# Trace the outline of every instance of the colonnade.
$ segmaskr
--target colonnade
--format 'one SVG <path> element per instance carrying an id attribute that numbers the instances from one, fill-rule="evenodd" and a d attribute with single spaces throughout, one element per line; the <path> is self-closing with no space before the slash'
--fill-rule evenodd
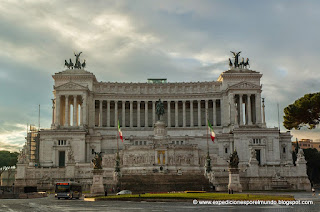
<path id="1" fill-rule="evenodd" d="M 232 94 L 231 108 L 230 108 L 232 116 L 231 117 L 231 123 L 235 124 L 236 125 L 249 125 L 262 123 L 266 122 L 261 120 L 261 95 L 262 94 L 258 93 L 256 94 Z"/>
<path id="2" fill-rule="evenodd" d="M 53 110 L 53 115 L 54 119 L 52 120 L 52 124 L 59 126 L 58 125 L 67 127 L 72 126 L 76 127 L 77 126 L 83 126 L 84 122 L 85 124 L 87 119 L 86 114 L 86 97 L 82 95 L 57 95 L 55 101 L 52 102 L 54 103 Z M 71 110 L 73 111 L 71 115 Z M 72 119 L 72 124 L 71 121 L 71 117 Z"/>
<path id="3" fill-rule="evenodd" d="M 118 118 L 122 127 L 152 127 L 157 118 L 155 113 L 156 103 L 158 101 L 140 101 L 102 100 L 95 100 L 95 126 L 100 127 L 117 127 Z M 207 125 L 207 120 L 209 119 L 213 126 L 221 126 L 221 106 L 220 99 L 212 99 L 210 100 L 179 100 L 175 101 L 167 100 L 162 101 L 164 105 L 165 111 L 164 120 L 168 127 L 198 127 Z"/>

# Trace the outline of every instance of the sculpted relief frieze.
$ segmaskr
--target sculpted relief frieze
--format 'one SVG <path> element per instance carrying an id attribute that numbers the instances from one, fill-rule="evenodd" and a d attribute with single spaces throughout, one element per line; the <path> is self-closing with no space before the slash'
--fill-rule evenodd
<path id="1" fill-rule="evenodd" d="M 94 85 L 93 91 L 97 93 L 101 93 L 124 94 L 185 94 L 219 92 L 221 83 L 219 82 L 199 82 L 195 83 L 169 83 L 159 84 L 137 83 L 98 83 Z"/>
<path id="2" fill-rule="evenodd" d="M 55 87 L 56 92 L 57 91 L 72 90 L 87 90 L 88 88 L 82 85 L 77 84 L 72 82 L 71 82 Z"/>

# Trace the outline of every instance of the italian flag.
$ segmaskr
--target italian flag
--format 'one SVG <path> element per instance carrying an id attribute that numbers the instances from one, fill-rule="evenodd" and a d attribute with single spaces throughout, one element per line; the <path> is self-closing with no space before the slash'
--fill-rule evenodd
<path id="1" fill-rule="evenodd" d="M 208 119 L 208 128 L 210 135 L 212 141 L 214 142 L 215 136 L 215 134 L 212 126 L 210 122 L 209 121 Z"/>
<path id="2" fill-rule="evenodd" d="M 119 136 L 123 143 L 123 137 L 122 132 L 120 127 L 120 123 L 118 119 L 118 128 Z"/>

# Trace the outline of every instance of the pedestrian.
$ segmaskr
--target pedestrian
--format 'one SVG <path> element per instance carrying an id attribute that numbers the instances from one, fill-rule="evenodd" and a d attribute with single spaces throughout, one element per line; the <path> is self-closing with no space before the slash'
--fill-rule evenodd
<path id="1" fill-rule="evenodd" d="M 105 195 L 106 197 L 108 192 L 107 191 L 107 187 L 105 190 Z"/>
<path id="2" fill-rule="evenodd" d="M 312 188 L 312 194 L 313 192 L 312 196 L 315 196 L 315 190 L 316 189 Z"/>
<path id="3" fill-rule="evenodd" d="M 112 193 L 115 193 L 115 189 L 116 188 L 112 187 Z"/>

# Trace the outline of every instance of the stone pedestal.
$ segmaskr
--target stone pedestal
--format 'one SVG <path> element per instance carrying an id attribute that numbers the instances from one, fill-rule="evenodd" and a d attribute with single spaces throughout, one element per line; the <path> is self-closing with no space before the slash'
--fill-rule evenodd
<path id="1" fill-rule="evenodd" d="M 154 135 L 156 139 L 160 139 L 166 136 L 167 134 L 166 130 L 166 126 L 164 122 L 160 120 L 156 122 L 154 128 Z"/>
<path id="2" fill-rule="evenodd" d="M 90 190 L 91 194 L 96 195 L 104 195 L 103 177 L 103 173 L 104 171 L 100 169 L 96 169 L 92 171 L 93 173 L 93 182 Z"/>
<path id="3" fill-rule="evenodd" d="M 74 179 L 75 175 L 75 164 L 73 163 L 67 163 L 66 166 L 65 170 L 65 174 L 66 178 L 73 179 Z"/>
<path id="4" fill-rule="evenodd" d="M 228 188 L 229 190 L 233 190 L 235 192 L 242 192 L 242 187 L 240 183 L 239 170 L 239 168 L 229 168 L 229 181 Z"/>
<path id="5" fill-rule="evenodd" d="M 254 177 L 259 177 L 259 163 L 256 158 L 250 158 L 249 161 L 249 167 L 247 169 L 247 176 Z"/>

